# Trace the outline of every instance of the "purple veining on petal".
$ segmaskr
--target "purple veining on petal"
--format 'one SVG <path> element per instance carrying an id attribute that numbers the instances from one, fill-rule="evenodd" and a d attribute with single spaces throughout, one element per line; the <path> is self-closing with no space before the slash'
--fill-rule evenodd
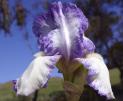
<path id="1" fill-rule="evenodd" d="M 81 57 L 85 57 L 87 54 L 92 53 L 94 52 L 95 48 L 95 46 L 91 40 L 84 36 L 82 41 L 81 38 L 76 38 L 76 40 L 74 40 L 74 42 L 72 50 L 72 57 L 76 58 Z"/>
<path id="2" fill-rule="evenodd" d="M 68 20 L 69 21 L 74 20 L 72 19 L 71 18 L 71 13 L 72 15 L 73 16 L 78 19 L 79 19 L 81 26 L 80 24 L 80 29 L 78 30 L 81 30 L 82 29 L 84 33 L 87 29 L 88 27 L 89 22 L 88 24 L 88 20 L 83 13 L 75 4 L 69 3 L 70 4 L 67 3 L 65 4 L 64 5 L 64 12 L 68 12 L 66 13 L 65 13 Z"/>
<path id="3" fill-rule="evenodd" d="M 48 67 L 51 69 L 54 69 L 55 67 L 56 66 L 52 65 Z"/>
<path id="4" fill-rule="evenodd" d="M 63 3 L 62 5 L 62 9 L 63 13 L 65 16 L 68 22 L 69 23 L 74 21 L 72 20 L 76 20 L 80 21 L 80 26 L 77 26 L 84 31 L 86 31 L 88 27 L 88 20 L 83 13 L 75 4 L 71 3 Z M 57 6 L 59 6 L 57 2 L 56 2 L 52 4 L 51 7 L 52 10 L 57 12 L 58 14 L 59 12 L 59 7 Z"/>
<path id="5" fill-rule="evenodd" d="M 100 55 L 96 53 L 91 53 L 93 54 L 89 54 L 84 58 L 79 58 L 75 59 L 77 60 L 81 63 L 82 63 L 85 68 L 88 69 L 87 84 L 91 87 L 92 87 L 96 90 L 97 90 L 100 95 L 104 95 L 108 98 L 106 99 L 113 99 L 115 98 L 111 88 L 109 73 L 108 69 L 107 68 L 101 55 Z"/>
<path id="6" fill-rule="evenodd" d="M 36 17 L 33 23 L 33 28 L 32 26 L 33 31 L 37 37 L 40 37 L 41 34 L 42 36 L 48 34 L 49 32 L 57 27 L 54 23 L 54 21 L 52 13 L 49 11 L 48 13 L 40 15 Z"/>
<path id="7" fill-rule="evenodd" d="M 36 90 L 42 87 L 45 87 L 46 85 L 46 84 L 50 78 L 50 74 L 54 68 L 54 66 L 61 56 L 60 55 L 48 56 L 41 55 L 42 53 L 41 51 L 39 54 L 38 52 L 35 56 L 35 59 L 33 60 L 25 71 L 22 75 L 17 81 L 18 82 L 14 81 L 13 83 L 15 84 L 15 88 L 17 92 L 17 95 L 23 95 L 27 96 L 31 94 Z"/>
<path id="8" fill-rule="evenodd" d="M 95 48 L 95 46 L 93 42 L 88 38 L 84 36 L 83 37 L 83 46 L 87 49 L 89 53 L 94 52 Z"/>
<path id="9" fill-rule="evenodd" d="M 43 88 L 47 88 L 48 84 L 48 80 L 43 86 Z"/>
<path id="10" fill-rule="evenodd" d="M 47 88 L 49 79 L 51 78 L 51 77 L 50 73 L 47 77 L 48 78 L 47 82 L 42 86 L 41 84 L 41 87 L 46 88 Z M 49 68 L 52 69 L 54 68 Z"/>
<path id="11" fill-rule="evenodd" d="M 50 5 L 50 6 L 47 13 L 43 14 L 39 16 L 34 20 L 33 27 L 33 31 L 35 35 L 36 35 L 38 39 L 38 43 L 40 50 L 44 52 L 47 55 L 53 55 L 57 53 L 65 56 L 68 54 L 66 54 L 69 50 L 70 55 L 67 55 L 71 58 L 82 57 L 89 53 L 93 52 L 95 48 L 95 47 L 91 40 L 85 40 L 88 39 L 84 37 L 84 33 L 87 29 L 89 24 L 88 25 L 88 20 L 83 13 L 75 4 L 69 3 L 63 3 L 63 4 L 60 2 L 55 2 Z M 69 34 L 67 37 L 66 34 Z M 55 35 L 55 39 L 54 37 Z"/>
<path id="12" fill-rule="evenodd" d="M 53 33 L 49 33 L 48 35 L 44 36 L 40 36 L 38 40 L 39 47 L 41 51 L 42 51 L 46 54 L 49 55 L 53 55 L 57 53 L 59 53 L 59 48 L 54 46 L 53 40 L 54 41 L 52 37 L 53 37 Z"/>
<path id="13" fill-rule="evenodd" d="M 17 91 L 17 89 L 16 84 L 17 80 L 12 80 L 13 85 L 13 89 L 16 93 Z"/>

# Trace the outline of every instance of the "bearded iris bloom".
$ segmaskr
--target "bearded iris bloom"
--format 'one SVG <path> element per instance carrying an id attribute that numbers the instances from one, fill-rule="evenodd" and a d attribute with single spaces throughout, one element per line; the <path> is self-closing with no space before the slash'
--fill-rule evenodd
<path id="1" fill-rule="evenodd" d="M 40 52 L 36 54 L 34 59 L 26 70 L 23 74 L 16 82 L 16 84 L 14 80 L 15 87 L 18 95 L 24 95 L 28 96 L 34 92 L 38 89 L 44 87 L 47 83 L 49 79 L 49 76 L 52 70 L 56 67 L 63 73 L 64 80 L 76 85 L 82 86 L 83 82 L 79 81 L 81 83 L 75 83 L 76 79 L 74 82 L 73 78 L 75 78 L 75 73 L 78 68 L 83 68 L 87 70 L 87 75 L 85 79 L 85 82 L 90 86 L 97 90 L 100 95 L 104 95 L 105 96 L 109 99 L 114 99 L 114 96 L 111 88 L 108 69 L 107 68 L 102 57 L 102 56 L 97 53 L 94 52 L 95 48 L 95 46 L 91 40 L 84 35 L 84 32 L 87 30 L 88 26 L 88 20 L 84 15 L 82 11 L 74 4 L 70 3 L 66 3 L 62 4 L 61 2 L 56 2 L 51 4 L 47 13 L 38 16 L 34 21 L 33 25 L 33 29 L 34 33 L 37 38 L 40 51 Z M 76 74 L 78 78 L 82 76 L 83 75 L 80 75 Z M 84 70 L 79 74 L 83 74 Z M 79 69 L 80 72 L 83 69 Z"/>

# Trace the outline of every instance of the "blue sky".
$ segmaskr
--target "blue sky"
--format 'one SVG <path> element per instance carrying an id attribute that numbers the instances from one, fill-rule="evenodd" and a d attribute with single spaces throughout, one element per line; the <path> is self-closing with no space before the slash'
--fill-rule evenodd
<path id="1" fill-rule="evenodd" d="M 16 24 L 15 20 L 11 27 L 11 32 L 12 36 L 10 37 L 5 37 L 3 32 L 1 30 L 0 33 L 0 82 L 4 82 L 12 80 L 17 78 L 20 77 L 31 61 L 32 61 L 33 57 L 34 54 L 39 51 L 37 47 L 36 39 L 32 32 L 32 23 L 34 18 L 37 13 L 42 12 L 42 9 L 43 11 L 41 4 L 40 7 L 37 9 L 33 9 L 31 8 L 32 2 L 33 1 L 39 1 L 39 0 L 30 0 L 30 2 L 27 1 L 29 0 L 23 0 L 25 9 L 26 8 L 29 15 L 30 13 L 29 11 L 31 10 L 31 14 L 32 15 L 28 17 L 26 22 L 27 24 L 26 28 L 29 33 L 30 37 L 28 42 L 25 41 L 23 37 L 23 33 L 24 31 L 20 29 L 16 26 L 14 25 Z M 57 69 L 55 69 L 52 74 L 52 76 L 61 76 L 61 74 L 57 73 Z M 11 9 L 14 9 L 15 0 L 9 0 L 11 5 Z M 69 2 L 75 0 L 60 0 L 62 1 Z M 117 9 L 115 7 L 113 7 L 108 11 L 113 10 Z M 104 8 L 107 9 L 109 5 L 104 5 Z M 31 46 L 32 50 L 28 47 L 28 43 Z M 60 1 L 58 0 L 49 0 L 52 1 Z M 41 0 L 40 1 L 44 1 L 45 0 Z M 120 12 L 119 8 L 118 11 Z"/>
<path id="2" fill-rule="evenodd" d="M 24 71 L 27 67 L 30 62 L 31 62 L 33 58 L 33 54 L 34 54 L 39 51 L 38 50 L 36 40 L 34 35 L 30 32 L 30 38 L 29 43 L 32 49 L 32 50 L 28 47 L 27 43 L 24 39 L 22 34 L 21 31 L 18 30 L 16 26 L 15 28 L 13 25 L 12 32 L 13 36 L 9 37 L 5 37 L 3 33 L 1 31 L 0 34 L 0 82 L 4 82 L 12 80 L 17 78 L 21 76 Z M 57 69 L 55 69 L 52 74 L 52 76 L 61 76 L 61 75 L 57 73 Z"/>
<path id="3" fill-rule="evenodd" d="M 15 21 L 13 25 L 12 23 L 11 30 L 11 32 L 12 36 L 5 37 L 3 32 L 1 30 L 0 33 L 0 83 L 6 82 L 11 80 L 16 79 L 21 76 L 24 71 L 32 60 L 35 53 L 39 51 L 37 47 L 37 45 L 35 37 L 32 32 L 32 27 L 33 17 L 29 17 L 31 18 L 27 18 L 27 29 L 30 35 L 29 44 L 31 46 L 32 50 L 29 48 L 27 43 L 24 39 L 23 37 L 23 33 L 24 31 L 20 29 L 16 26 L 15 25 Z M 57 72 L 57 69 L 56 69 L 52 72 L 52 76 L 61 76 L 61 74 Z M 24 0 L 25 4 L 25 7 L 29 8 L 30 3 L 27 3 L 27 0 Z M 14 0 L 10 0 L 12 6 L 14 4 Z"/>

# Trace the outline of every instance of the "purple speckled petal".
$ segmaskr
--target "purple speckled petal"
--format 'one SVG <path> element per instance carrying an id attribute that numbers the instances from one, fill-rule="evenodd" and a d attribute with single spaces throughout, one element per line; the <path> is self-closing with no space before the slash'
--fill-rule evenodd
<path id="1" fill-rule="evenodd" d="M 54 20 L 52 13 L 52 12 L 49 11 L 48 13 L 41 15 L 37 16 L 34 21 L 33 24 L 33 28 L 32 26 L 33 31 L 37 37 L 40 37 L 40 35 L 43 36 L 47 35 L 50 31 L 56 29 L 57 26 L 55 25 Z"/>
<path id="2" fill-rule="evenodd" d="M 49 76 L 51 72 L 53 69 L 53 65 L 55 65 L 57 61 L 58 61 L 60 57 L 59 55 L 51 56 L 41 56 L 42 54 L 42 52 L 35 55 L 35 57 L 36 57 L 29 66 L 23 74 L 17 81 L 18 82 L 14 82 L 15 88 L 17 92 L 17 95 L 23 95 L 27 96 L 34 92 L 41 87 L 44 87 L 48 81 L 50 77 Z"/>
<path id="3" fill-rule="evenodd" d="M 13 89 L 16 93 L 17 91 L 17 89 L 16 84 L 17 80 L 12 80 L 13 85 Z"/>
<path id="4" fill-rule="evenodd" d="M 49 31 L 48 35 L 44 36 L 40 36 L 38 39 L 38 42 L 40 50 L 44 52 L 46 54 L 50 56 L 53 55 L 58 54 L 60 52 L 58 47 L 59 43 L 59 41 L 57 37 L 58 32 L 59 34 L 58 30 L 54 30 L 50 32 Z"/>
<path id="5" fill-rule="evenodd" d="M 90 39 L 83 35 L 83 41 L 82 46 L 85 50 L 85 54 L 93 53 L 95 49 L 95 45 L 94 44 Z M 87 52 L 86 53 L 86 51 L 87 51 Z"/>
<path id="6" fill-rule="evenodd" d="M 44 14 L 37 16 L 37 17 L 34 21 L 33 26 L 33 30 L 36 36 L 38 36 L 38 37 L 43 34 L 44 35 L 48 34 L 50 31 L 58 28 L 59 30 L 59 25 L 61 22 L 61 18 L 62 16 L 60 14 L 60 8 L 62 11 L 63 15 L 64 15 L 66 20 L 69 25 L 70 30 L 71 29 L 74 29 L 75 31 L 76 32 L 79 30 L 79 31 L 82 30 L 83 32 L 87 30 L 88 26 L 88 20 L 80 9 L 74 4 L 70 3 L 66 3 L 60 4 L 62 2 L 55 2 L 54 4 L 53 2 L 49 8 L 48 12 Z M 74 33 L 76 34 L 78 33 L 76 33 Z"/>
<path id="7" fill-rule="evenodd" d="M 60 20 L 61 22 L 60 18 L 61 19 L 60 17 L 62 17 L 60 14 L 60 9 L 62 10 L 63 14 L 65 17 L 66 21 L 69 25 L 69 28 L 73 30 L 74 28 L 75 32 L 82 30 L 83 32 L 87 30 L 88 26 L 88 20 L 83 13 L 75 4 L 71 3 L 67 3 L 59 4 L 62 2 L 56 2 L 52 4 L 51 7 L 52 12 L 53 10 L 54 15 L 56 15 L 55 18 L 56 23 L 58 26 L 60 22 L 61 24 Z M 56 12 L 57 14 L 54 13 Z M 77 34 L 76 32 L 75 34 Z M 61 5 L 61 8 L 60 7 Z"/>
<path id="8" fill-rule="evenodd" d="M 93 54 L 89 54 L 85 57 L 87 58 L 79 58 L 75 59 L 77 60 L 84 65 L 84 67 L 88 69 L 89 71 L 88 70 L 88 75 L 87 80 L 89 81 L 87 81 L 89 86 L 93 87 L 96 91 L 97 90 L 100 95 L 103 95 L 107 97 L 107 99 L 113 99 L 115 98 L 111 88 L 109 73 L 109 72 L 107 68 L 101 55 L 100 55 L 96 53 L 91 53 Z"/>
<path id="9" fill-rule="evenodd" d="M 71 53 L 72 56 L 72 57 L 76 58 L 80 57 L 84 57 L 88 54 L 93 53 L 95 49 L 95 46 L 93 42 L 88 38 L 83 35 L 83 40 L 80 40 L 79 38 L 75 40 L 74 39 L 74 44 L 72 49 L 72 53 L 71 51 L 72 54 Z M 79 50 L 79 51 L 78 52 L 78 50 Z"/>
<path id="10" fill-rule="evenodd" d="M 83 56 L 79 54 L 85 54 L 83 49 L 88 48 L 89 48 L 89 49 L 85 49 L 90 51 L 90 48 L 92 46 L 90 46 L 83 48 L 82 44 L 85 39 L 83 41 L 83 36 L 84 31 L 86 31 L 88 27 L 88 20 L 84 15 L 82 11 L 74 4 L 70 3 L 63 3 L 63 5 L 60 1 L 58 2 L 52 3 L 47 13 L 41 15 L 36 18 L 33 24 L 33 30 L 34 34 L 38 37 L 38 42 L 40 50 L 45 52 L 45 54 L 50 55 L 59 54 L 64 55 L 67 59 L 72 58 L 79 56 Z M 81 50 L 78 50 L 79 47 L 81 47 Z M 76 52 L 74 53 L 78 56 L 75 56 L 73 52 Z M 86 42 L 84 43 L 89 43 L 87 42 Z"/>
<path id="11" fill-rule="evenodd" d="M 43 86 L 43 88 L 47 88 L 48 84 L 48 80 Z"/>

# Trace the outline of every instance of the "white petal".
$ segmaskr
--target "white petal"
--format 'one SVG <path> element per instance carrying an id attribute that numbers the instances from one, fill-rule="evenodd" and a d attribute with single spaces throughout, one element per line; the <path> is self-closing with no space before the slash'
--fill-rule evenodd
<path id="1" fill-rule="evenodd" d="M 88 82 L 89 86 L 93 87 L 95 90 L 98 90 L 98 92 L 100 95 L 104 95 L 108 98 L 106 99 L 113 99 L 115 98 L 112 91 L 110 81 L 109 72 L 106 65 L 105 64 L 103 59 L 102 56 L 96 53 L 93 53 L 88 55 L 87 54 L 86 58 L 81 58 L 83 59 L 78 58 L 75 60 L 77 60 L 84 65 L 84 67 L 88 69 L 89 70 L 88 75 Z"/>
<path id="2" fill-rule="evenodd" d="M 27 68 L 23 74 L 17 81 L 16 85 L 15 85 L 17 89 L 17 95 L 23 95 L 27 96 L 34 92 L 35 90 L 39 89 L 39 88 L 44 86 L 47 82 L 49 78 L 49 75 L 53 68 L 53 67 L 56 63 L 60 57 L 59 55 L 51 56 L 41 56 L 41 55 L 39 52 L 36 56 L 35 54 L 36 57 L 31 63 L 28 68 Z"/>

